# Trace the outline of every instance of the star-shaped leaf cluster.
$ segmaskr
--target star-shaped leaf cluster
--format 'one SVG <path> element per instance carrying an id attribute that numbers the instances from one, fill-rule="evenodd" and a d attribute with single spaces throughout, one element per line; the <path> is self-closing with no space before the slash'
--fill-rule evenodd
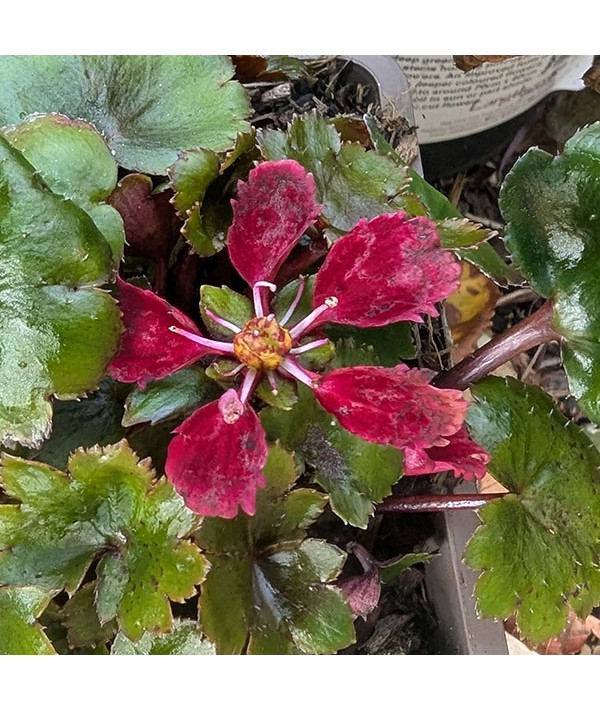
<path id="1" fill-rule="evenodd" d="M 252 518 L 241 512 L 234 520 L 205 519 L 196 537 L 212 565 L 202 588 L 200 603 L 200 620 L 203 631 L 215 643 L 218 654 L 238 654 L 243 651 L 252 654 L 332 653 L 352 643 L 354 636 L 351 612 L 339 590 L 330 585 L 338 575 L 346 557 L 338 548 L 322 540 L 306 538 L 306 530 L 322 511 L 328 497 L 311 489 L 292 489 L 298 475 L 293 456 L 280 446 L 273 446 L 264 469 L 268 487 L 258 492 L 256 514 Z"/>
<path id="2" fill-rule="evenodd" d="M 145 630 L 170 631 L 173 621 L 169 600 L 181 602 L 195 594 L 195 587 L 205 576 L 206 562 L 195 545 L 188 538 L 199 521 L 165 479 L 155 483 L 147 462 L 141 462 L 123 440 L 116 445 L 77 451 L 71 456 L 66 474 L 45 464 L 4 455 L 0 477 L 5 493 L 16 502 L 0 506 L 0 585 L 34 585 L 51 590 L 76 591 L 92 563 L 98 561 L 95 601 L 99 622 L 103 625 L 116 618 L 122 631 L 133 640 L 139 639 Z"/>

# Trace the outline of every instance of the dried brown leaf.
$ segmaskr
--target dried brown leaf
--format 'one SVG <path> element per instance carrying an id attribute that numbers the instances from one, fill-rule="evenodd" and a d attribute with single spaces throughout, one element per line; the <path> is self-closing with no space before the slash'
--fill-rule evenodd
<path id="1" fill-rule="evenodd" d="M 585 85 L 589 88 L 599 93 L 600 93 L 600 60 L 592 65 L 585 73 L 582 78 Z"/>
<path id="2" fill-rule="evenodd" d="M 485 63 L 498 63 L 520 55 L 453 55 L 454 62 L 459 69 L 465 72 L 470 71 Z"/>
<path id="3" fill-rule="evenodd" d="M 461 279 L 459 288 L 446 299 L 446 313 L 455 348 L 453 354 L 454 361 L 458 362 L 475 349 L 478 341 L 483 333 L 490 325 L 494 312 L 496 302 L 500 294 L 498 287 L 473 265 L 463 261 Z"/>

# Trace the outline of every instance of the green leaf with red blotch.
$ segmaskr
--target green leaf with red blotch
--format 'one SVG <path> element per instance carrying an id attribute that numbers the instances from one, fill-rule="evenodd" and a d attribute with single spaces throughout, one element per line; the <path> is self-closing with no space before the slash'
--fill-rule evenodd
<path id="1" fill-rule="evenodd" d="M 43 655 L 56 653 L 50 641 L 36 621 L 40 616 L 50 601 L 51 594 L 45 590 L 32 586 L 19 587 L 11 586 L 0 586 L 0 655 Z"/>
<path id="2" fill-rule="evenodd" d="M 115 258 L 121 248 L 112 237 L 110 243 L 86 211 L 77 205 L 92 188 L 92 181 L 78 191 L 71 185 L 77 172 L 64 161 L 54 164 L 43 150 L 43 141 L 32 150 L 29 140 L 21 136 L 40 168 L 36 170 L 7 139 L 0 135 L 0 181 L 5 187 L 0 196 L 0 327 L 3 334 L 3 347 L 0 356 L 0 440 L 6 445 L 38 446 L 50 432 L 52 411 L 50 399 L 53 394 L 72 398 L 96 387 L 116 349 L 121 328 L 118 308 L 110 296 L 96 287 L 112 280 Z M 58 144 L 64 146 L 63 125 L 58 125 L 28 136 L 49 141 L 56 135 Z M 76 139 L 72 144 L 74 163 L 88 154 Z M 92 155 L 102 141 L 96 134 L 92 137 L 82 129 L 93 145 Z M 104 194 L 111 179 L 99 179 L 100 194 Z M 45 184 L 39 173 L 52 185 L 69 196 L 56 192 Z"/>
<path id="3" fill-rule="evenodd" d="M 366 149 L 358 144 L 343 143 L 335 127 L 315 114 L 294 118 L 286 134 L 268 128 L 258 131 L 258 144 L 265 160 L 295 159 L 314 175 L 318 201 L 324 204 L 323 215 L 331 227 L 340 232 L 345 232 L 352 228 L 360 218 L 368 218 L 401 208 L 396 203 L 396 197 L 407 189 L 409 182 L 406 169 L 398 166 L 388 157 Z"/>
<path id="4" fill-rule="evenodd" d="M 298 402 L 288 413 L 266 408 L 261 413 L 261 421 L 271 441 L 279 441 L 289 449 L 298 453 L 316 472 L 316 480 L 330 495 L 330 504 L 333 510 L 342 520 L 360 528 L 366 528 L 374 510 L 374 503 L 391 494 L 391 487 L 402 476 L 402 454 L 397 448 L 370 443 L 352 434 L 340 426 L 333 416 L 320 407 L 311 391 L 304 386 L 298 385 Z"/>
<path id="5" fill-rule="evenodd" d="M 366 115 L 364 120 L 376 150 L 390 158 L 396 165 L 406 167 L 410 180 L 409 193 L 404 193 L 399 201 L 399 207 L 411 215 L 426 215 L 433 219 L 443 223 L 447 220 L 461 220 L 462 215 L 452 204 L 447 197 L 432 186 L 420 175 L 406 164 L 381 133 L 374 117 Z M 513 266 L 507 264 L 490 244 L 483 242 L 476 246 L 457 249 L 457 256 L 473 264 L 500 285 L 523 284 L 523 278 Z M 454 236 L 441 230 L 440 234 L 443 247 L 453 248 Z"/>
<path id="6" fill-rule="evenodd" d="M 541 390 L 512 379 L 488 378 L 471 388 L 476 402 L 469 408 L 468 423 L 473 437 L 491 453 L 490 471 L 511 493 L 486 505 L 479 511 L 483 523 L 469 543 L 465 555 L 468 564 L 483 571 L 476 585 L 479 610 L 485 616 L 503 619 L 514 614 L 522 635 L 537 644 L 559 633 L 564 626 L 571 608 L 583 619 L 600 600 L 600 454 L 582 431 L 554 408 L 551 398 Z"/>
<path id="7" fill-rule="evenodd" d="M 234 520 L 205 519 L 196 537 L 211 562 L 211 568 L 203 585 L 200 600 L 200 619 L 202 628 L 221 654 L 240 654 L 246 647 L 249 654 L 332 653 L 352 643 L 354 636 L 351 613 L 339 590 L 330 585 L 339 573 L 346 556 L 336 547 L 320 540 L 306 539 L 306 530 L 322 511 L 326 501 L 325 495 L 309 489 L 292 489 L 297 477 L 293 456 L 280 447 L 271 448 L 265 470 L 268 487 L 258 493 L 256 514 L 253 518 L 240 513 Z"/>
<path id="8" fill-rule="evenodd" d="M 93 56 L 54 56 L 5 56 L 0 63 L 0 124 L 16 123 L 29 114 L 47 112 L 59 112 L 71 118 L 81 118 L 93 124 L 105 137 L 119 164 L 128 169 L 153 174 L 165 174 L 167 168 L 177 159 L 179 150 L 200 146 L 214 150 L 224 150 L 233 145 L 237 132 L 247 130 L 246 119 L 251 110 L 243 86 L 232 80 L 233 68 L 228 57 L 213 55 L 164 56 L 134 55 Z"/>
<path id="9" fill-rule="evenodd" d="M 553 300 L 553 319 L 556 329 L 565 339 L 562 346 L 563 360 L 571 391 L 590 418 L 600 423 L 600 282 L 597 276 L 597 269 L 600 258 L 600 213 L 598 209 L 600 174 L 600 123 L 595 123 L 579 131 L 567 142 L 561 155 L 553 156 L 539 149 L 531 149 L 519 159 L 505 179 L 500 195 L 500 206 L 507 223 L 505 238 L 509 251 L 535 290 Z"/>
<path id="10" fill-rule="evenodd" d="M 97 585 L 95 596 L 99 622 L 103 625 L 116 617 L 122 630 L 132 639 L 138 639 L 145 629 L 171 630 L 172 620 L 169 599 L 181 602 L 195 593 L 195 587 L 205 576 L 206 563 L 197 548 L 187 538 L 199 523 L 165 479 L 155 484 L 147 462 L 140 462 L 124 441 L 116 445 L 77 451 L 70 458 L 67 474 L 43 464 L 4 455 L 0 477 L 4 491 L 17 502 L 0 506 L 0 585 L 35 585 L 51 590 L 64 589 L 71 594 L 78 588 L 92 562 L 99 560 Z"/>

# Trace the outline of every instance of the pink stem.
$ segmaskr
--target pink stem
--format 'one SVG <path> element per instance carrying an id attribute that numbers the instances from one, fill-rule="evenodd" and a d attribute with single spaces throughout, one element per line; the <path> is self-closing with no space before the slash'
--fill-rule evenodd
<path id="1" fill-rule="evenodd" d="M 245 374 L 240 391 L 239 400 L 245 405 L 248 401 L 259 374 L 258 370 L 249 367 Z"/>
<path id="2" fill-rule="evenodd" d="M 288 356 L 284 358 L 283 362 L 279 367 L 280 370 L 311 388 L 313 389 L 318 378 L 317 374 L 305 370 L 298 365 L 294 358 Z"/>
<path id="3" fill-rule="evenodd" d="M 295 296 L 290 306 L 284 315 L 283 318 L 279 320 L 279 324 L 283 326 L 287 323 L 293 314 L 303 294 L 305 287 L 305 281 L 306 281 L 304 277 L 300 277 L 299 285 Z"/>
<path id="4" fill-rule="evenodd" d="M 205 309 L 205 314 L 212 320 L 216 323 L 229 330 L 236 334 L 240 333 L 241 329 L 234 324 L 224 319 L 208 309 Z"/>
<path id="5" fill-rule="evenodd" d="M 234 351 L 233 343 L 217 341 L 203 337 L 175 326 L 170 326 L 169 331 L 173 332 L 201 345 L 205 346 L 218 353 L 229 354 L 233 353 Z"/>
<path id="6" fill-rule="evenodd" d="M 330 342 L 327 338 L 323 338 L 307 344 L 293 348 L 289 351 L 291 355 L 297 355 L 311 350 L 327 344 Z"/>
<path id="7" fill-rule="evenodd" d="M 292 339 L 297 340 L 307 331 L 318 318 L 323 313 L 329 309 L 334 308 L 337 306 L 338 301 L 336 297 L 328 297 L 323 304 L 315 309 L 289 331 Z"/>
<path id="8" fill-rule="evenodd" d="M 540 309 L 507 331 L 495 337 L 486 344 L 464 359 L 449 371 L 440 374 L 433 382 L 438 388 L 445 388 L 463 390 L 474 384 L 512 358 L 523 352 L 548 341 L 557 340 L 562 340 L 562 336 L 555 329 L 552 322 L 552 301 L 548 300 Z"/>
<path id="9" fill-rule="evenodd" d="M 267 288 L 273 293 L 276 289 L 276 285 L 270 282 L 264 281 L 258 281 L 253 285 L 252 290 L 255 313 L 256 317 L 260 317 L 264 316 L 264 308 L 263 304 L 262 295 L 260 291 L 261 288 Z"/>

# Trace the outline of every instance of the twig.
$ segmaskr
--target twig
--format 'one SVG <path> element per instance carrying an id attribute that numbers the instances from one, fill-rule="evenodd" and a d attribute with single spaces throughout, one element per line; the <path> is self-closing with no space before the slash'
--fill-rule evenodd
<path id="1" fill-rule="evenodd" d="M 433 381 L 436 387 L 463 390 L 477 382 L 503 364 L 519 354 L 548 341 L 562 340 L 562 336 L 557 332 L 552 323 L 552 303 L 550 299 L 537 311 L 507 331 L 495 337 L 486 344 L 464 359 L 449 371 L 442 373 Z"/>
<path id="2" fill-rule="evenodd" d="M 506 493 L 489 493 L 487 494 L 453 494 L 437 495 L 433 494 L 409 496 L 390 496 L 377 506 L 376 513 L 410 513 L 433 512 L 473 509 L 479 508 L 490 501 L 503 497 Z"/>

